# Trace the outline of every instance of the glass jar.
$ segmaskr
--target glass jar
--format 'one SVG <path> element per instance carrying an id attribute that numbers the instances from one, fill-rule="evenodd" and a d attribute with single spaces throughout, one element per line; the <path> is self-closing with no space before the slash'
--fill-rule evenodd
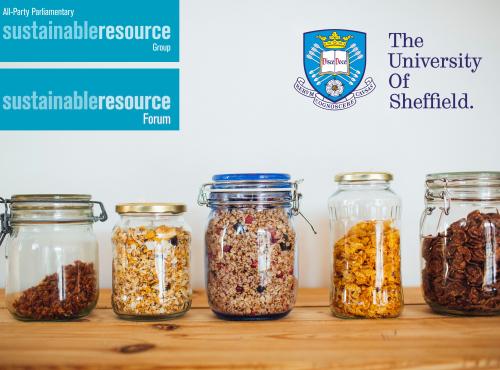
<path id="1" fill-rule="evenodd" d="M 403 307 L 403 299 L 400 268 L 400 198 L 389 188 L 393 177 L 390 173 L 366 172 L 336 174 L 335 179 L 338 184 L 338 189 L 329 199 L 328 203 L 330 215 L 331 243 L 331 279 L 330 306 L 334 315 L 343 318 L 386 318 L 399 316 Z"/>
<path id="2" fill-rule="evenodd" d="M 425 210 L 421 218 L 420 236 L 422 252 L 422 277 L 424 296 L 426 301 L 434 311 L 447 314 L 468 315 L 495 315 L 500 314 L 500 172 L 466 172 L 464 173 L 440 173 L 427 175 L 426 180 Z"/>
<path id="3" fill-rule="evenodd" d="M 129 203 L 116 205 L 116 211 L 121 217 L 113 232 L 112 305 L 115 313 L 121 318 L 137 320 L 159 320 L 179 317 L 188 311 L 191 306 L 192 292 L 190 281 L 190 258 L 191 230 L 184 218 L 187 206 L 176 203 Z"/>
<path id="4" fill-rule="evenodd" d="M 93 222 L 106 221 L 107 217 L 103 203 L 92 201 L 90 195 L 16 195 L 8 199 L 0 199 L 6 210 L 1 216 L 2 226 L 1 242 L 6 235 L 6 266 L 7 270 L 5 290 L 7 308 L 19 320 L 69 320 L 85 316 L 95 307 L 98 297 L 98 243 L 93 231 Z M 98 217 L 93 215 L 93 204 L 98 204 L 102 212 Z"/>
<path id="5" fill-rule="evenodd" d="M 209 306 L 218 317 L 230 320 L 259 320 L 276 319 L 286 316 L 294 307 L 298 283 L 298 249 L 296 241 L 296 234 L 292 221 L 293 216 L 298 213 L 300 195 L 297 190 L 298 182 L 292 182 L 288 174 L 255 173 L 257 174 L 226 174 L 213 176 L 213 182 L 202 186 L 198 203 L 210 207 L 211 211 L 205 236 L 206 254 L 206 277 Z"/>

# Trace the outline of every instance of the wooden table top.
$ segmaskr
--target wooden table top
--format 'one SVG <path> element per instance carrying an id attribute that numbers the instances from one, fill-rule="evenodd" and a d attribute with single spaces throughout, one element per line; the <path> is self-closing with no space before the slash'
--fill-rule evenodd
<path id="1" fill-rule="evenodd" d="M 241 369 L 254 368 L 263 369 L 280 368 L 295 369 L 322 368 L 345 369 L 463 369 L 467 368 L 500 369 L 500 317 L 451 317 L 434 314 L 424 303 L 418 288 L 405 288 L 405 308 L 402 316 L 396 319 L 374 320 L 344 320 L 333 317 L 328 309 L 328 289 L 300 289 L 296 308 L 283 320 L 262 322 L 228 322 L 217 319 L 207 307 L 204 291 L 195 291 L 192 309 L 183 317 L 175 320 L 159 322 L 131 322 L 117 319 L 110 307 L 110 290 L 102 290 L 98 306 L 88 317 L 74 322 L 20 322 L 12 318 L 4 306 L 0 306 L 0 368 L 39 369 L 93 369 L 102 368 L 125 369 L 165 368 L 172 369 Z M 3 290 L 0 297 L 3 303 Z"/>

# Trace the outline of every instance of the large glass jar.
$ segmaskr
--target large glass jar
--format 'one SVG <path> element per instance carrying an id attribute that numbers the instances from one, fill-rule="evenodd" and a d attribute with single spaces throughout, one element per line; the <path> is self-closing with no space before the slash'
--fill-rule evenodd
<path id="1" fill-rule="evenodd" d="M 292 182 L 288 174 L 278 174 L 229 174 L 213 176 L 213 182 L 203 186 L 200 192 L 199 205 L 209 205 L 211 211 L 205 236 L 206 252 L 206 276 L 208 300 L 211 308 L 218 317 L 230 320 L 261 320 L 281 318 L 288 314 L 294 307 L 298 282 L 298 250 L 296 240 L 296 234 L 292 221 L 293 216 L 298 214 L 298 203 L 300 196 L 297 190 L 297 182 Z"/>
<path id="2" fill-rule="evenodd" d="M 16 195 L 6 200 L 0 198 L 0 204 L 4 203 L 5 211 L 2 215 L 2 233 L 0 241 L 6 236 L 6 306 L 16 318 L 23 320 L 66 320 L 79 318 L 88 314 L 95 307 L 98 297 L 98 244 L 91 225 L 97 221 L 105 221 L 107 216 L 102 203 L 93 201 L 89 195 Z M 93 204 L 98 204 L 102 210 L 100 216 L 93 216 Z"/>
<path id="3" fill-rule="evenodd" d="M 121 318 L 139 320 L 158 320 L 179 317 L 188 311 L 191 305 L 192 293 L 190 281 L 190 258 L 191 230 L 184 218 L 187 206 L 176 203 L 129 203 L 116 205 L 116 211 L 122 216 L 114 229 L 112 238 L 113 244 L 112 305 L 115 313 Z"/>
<path id="4" fill-rule="evenodd" d="M 333 315 L 344 318 L 380 318 L 397 317 L 402 312 L 403 302 L 400 267 L 400 198 L 389 188 L 393 177 L 390 173 L 357 172 L 340 174 L 335 177 L 339 189 L 329 198 L 331 236 L 331 281 L 330 304 Z"/>
<path id="5" fill-rule="evenodd" d="M 422 216 L 420 234 L 422 253 L 422 276 L 424 296 L 426 301 L 435 312 L 462 315 L 494 315 L 500 312 L 500 172 L 467 172 L 465 173 L 441 173 L 427 175 L 426 181 L 425 210 Z"/>

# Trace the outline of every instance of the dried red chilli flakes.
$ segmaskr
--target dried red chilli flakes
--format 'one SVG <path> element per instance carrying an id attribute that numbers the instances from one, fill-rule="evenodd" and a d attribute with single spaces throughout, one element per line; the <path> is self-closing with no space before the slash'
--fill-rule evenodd
<path id="1" fill-rule="evenodd" d="M 445 309 L 467 313 L 491 313 L 500 312 L 500 215 L 496 213 L 482 213 L 477 210 L 472 212 L 464 219 L 460 219 L 452 223 L 444 234 L 439 234 L 433 237 L 425 237 L 422 241 L 422 255 L 425 261 L 425 266 L 422 273 L 424 295 L 428 303 L 432 306 L 437 304 Z M 498 271 L 495 276 L 491 276 L 492 266 Z"/>
<path id="2" fill-rule="evenodd" d="M 71 264 L 63 266 L 64 278 L 60 279 L 59 273 L 54 273 L 45 277 L 39 284 L 24 291 L 20 295 L 12 304 L 15 314 L 22 319 L 41 320 L 64 320 L 79 317 L 88 312 L 95 304 L 97 300 L 97 276 L 93 263 L 86 263 L 78 260 Z M 60 292 L 60 284 L 62 281 L 62 285 L 63 292 Z"/>

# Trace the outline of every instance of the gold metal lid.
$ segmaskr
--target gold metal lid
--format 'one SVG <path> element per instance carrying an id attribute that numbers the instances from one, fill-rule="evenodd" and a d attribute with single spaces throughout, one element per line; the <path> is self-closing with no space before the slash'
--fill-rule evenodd
<path id="1" fill-rule="evenodd" d="M 116 212 L 120 214 L 154 213 L 177 214 L 186 212 L 186 205 L 181 203 L 125 203 L 116 205 Z"/>
<path id="2" fill-rule="evenodd" d="M 386 172 L 351 172 L 349 173 L 341 173 L 337 174 L 334 178 L 335 182 L 349 183 L 362 182 L 375 182 L 380 181 L 387 182 L 393 180 L 393 174 Z"/>

